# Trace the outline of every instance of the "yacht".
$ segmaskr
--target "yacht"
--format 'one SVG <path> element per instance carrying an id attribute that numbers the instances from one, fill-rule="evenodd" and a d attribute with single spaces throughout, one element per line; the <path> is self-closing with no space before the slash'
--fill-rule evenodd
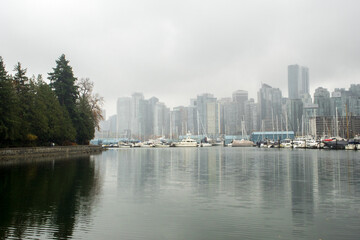
<path id="1" fill-rule="evenodd" d="M 189 137 L 192 135 L 189 133 L 187 133 L 187 137 L 181 141 L 179 142 L 173 143 L 173 146 L 176 147 L 197 147 L 198 145 L 197 141 Z"/>
<path id="2" fill-rule="evenodd" d="M 280 146 L 280 147 L 285 148 L 291 148 L 293 147 L 293 143 L 291 139 L 285 139 L 281 141 Z"/>

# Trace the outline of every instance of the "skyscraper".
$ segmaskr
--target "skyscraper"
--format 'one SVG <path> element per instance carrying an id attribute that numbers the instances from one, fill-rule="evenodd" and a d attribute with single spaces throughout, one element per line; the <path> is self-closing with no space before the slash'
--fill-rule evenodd
<path id="1" fill-rule="evenodd" d="M 303 94 L 309 94 L 309 69 L 306 67 L 295 64 L 296 65 L 289 65 L 288 68 L 288 93 L 289 99 L 301 99 Z"/>
<path id="2" fill-rule="evenodd" d="M 262 86 L 259 90 L 258 95 L 258 105 L 257 109 L 258 113 L 258 124 L 262 132 L 263 131 L 272 131 L 276 130 L 279 126 L 280 121 L 282 112 L 282 94 L 279 88 L 273 88 L 266 84 L 262 84 Z"/>

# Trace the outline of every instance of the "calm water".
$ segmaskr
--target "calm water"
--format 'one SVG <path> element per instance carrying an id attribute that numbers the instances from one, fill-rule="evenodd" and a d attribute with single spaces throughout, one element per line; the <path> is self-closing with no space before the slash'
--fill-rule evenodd
<path id="1" fill-rule="evenodd" d="M 337 239 L 359 239 L 360 233 L 360 151 L 291 150 L 283 149 L 234 148 L 214 147 L 210 148 L 132 149 L 109 150 L 99 155 L 77 159 L 35 162 L 23 164 L 0 164 L 0 239 L 178 239 Z"/>

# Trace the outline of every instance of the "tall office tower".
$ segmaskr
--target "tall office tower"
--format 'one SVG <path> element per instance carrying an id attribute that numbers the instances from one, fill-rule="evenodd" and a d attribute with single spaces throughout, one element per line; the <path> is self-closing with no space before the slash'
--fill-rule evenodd
<path id="1" fill-rule="evenodd" d="M 258 93 L 258 125 L 261 131 L 273 131 L 279 128 L 282 112 L 282 94 L 279 88 L 273 88 L 267 84 L 263 84 Z"/>
<path id="2" fill-rule="evenodd" d="M 171 134 L 170 138 L 175 139 L 182 135 L 186 135 L 187 131 L 187 112 L 185 107 L 183 106 L 177 106 L 176 108 L 175 106 L 171 112 L 171 121 L 170 126 L 171 124 L 170 130 Z"/>
<path id="3" fill-rule="evenodd" d="M 314 97 L 314 103 L 318 105 L 318 109 L 317 116 L 330 116 L 331 114 L 331 105 L 330 94 L 328 90 L 325 88 L 319 87 L 315 90 Z"/>
<path id="4" fill-rule="evenodd" d="M 252 132 L 257 130 L 258 129 L 257 122 L 257 105 L 254 100 L 253 98 L 252 98 L 245 102 L 245 128 L 247 135 L 250 135 Z"/>
<path id="5" fill-rule="evenodd" d="M 207 109 L 208 103 L 213 103 L 217 101 L 217 100 L 212 94 L 206 93 L 205 94 L 199 95 L 197 97 L 196 103 L 198 115 L 199 123 L 199 133 L 202 134 L 207 134 L 208 126 L 207 127 L 208 121 L 208 117 L 207 115 L 208 111 Z"/>
<path id="6" fill-rule="evenodd" d="M 309 94 L 309 70 L 307 67 L 301 66 L 297 65 L 289 65 L 288 68 L 288 93 L 289 99 L 301 99 L 304 94 Z"/>
<path id="7" fill-rule="evenodd" d="M 234 135 L 233 134 L 233 132 L 234 130 L 236 128 L 231 126 L 235 125 L 231 123 L 235 121 L 234 120 L 235 116 L 233 116 L 234 114 L 233 107 L 233 103 L 231 98 L 223 98 L 218 101 L 220 105 L 220 134 Z"/>
<path id="8" fill-rule="evenodd" d="M 233 102 L 241 102 L 243 103 L 248 100 L 248 91 L 242 90 L 238 90 L 232 93 L 232 98 Z"/>
<path id="9" fill-rule="evenodd" d="M 144 95 L 141 93 L 134 93 L 132 94 L 131 103 L 131 131 L 132 137 L 142 140 L 145 139 L 145 125 L 147 113 L 146 113 L 148 101 L 144 100 Z"/>
<path id="10" fill-rule="evenodd" d="M 233 92 L 232 96 L 233 102 L 235 106 L 235 121 L 236 119 L 235 128 L 236 128 L 235 132 L 239 134 L 239 133 L 243 133 L 244 126 L 242 125 L 245 125 L 245 104 L 248 99 L 248 92 L 243 90 L 238 90 L 234 92 Z"/>
<path id="11" fill-rule="evenodd" d="M 291 131 L 294 131 L 295 135 L 302 135 L 303 117 L 303 103 L 301 99 L 287 99 L 286 104 L 286 114 L 288 119 L 287 122 L 288 124 L 287 129 Z"/>
<path id="12" fill-rule="evenodd" d="M 207 114 L 206 112 L 207 118 L 207 129 L 206 134 L 212 137 L 216 137 L 219 136 L 220 132 L 220 104 L 216 101 L 214 102 L 208 102 L 206 106 L 206 108 Z"/>
<path id="13" fill-rule="evenodd" d="M 118 137 L 122 137 L 129 138 L 131 135 L 131 124 L 130 126 L 131 120 L 131 98 L 129 97 L 122 97 L 117 99 L 117 129 Z"/>

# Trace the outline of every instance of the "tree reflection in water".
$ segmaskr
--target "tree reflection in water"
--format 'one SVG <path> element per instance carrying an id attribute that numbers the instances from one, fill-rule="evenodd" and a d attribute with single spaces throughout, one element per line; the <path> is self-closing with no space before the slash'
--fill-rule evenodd
<path id="1" fill-rule="evenodd" d="M 76 224 L 89 224 L 92 207 L 95 203 L 100 190 L 99 171 L 95 168 L 95 164 L 89 156 L 73 159 L 36 162 L 20 164 L 16 164 L 0 166 L 0 239 L 11 238 L 23 238 L 30 235 L 35 236 L 42 236 L 46 235 L 47 238 L 66 239 L 71 237 Z"/>

